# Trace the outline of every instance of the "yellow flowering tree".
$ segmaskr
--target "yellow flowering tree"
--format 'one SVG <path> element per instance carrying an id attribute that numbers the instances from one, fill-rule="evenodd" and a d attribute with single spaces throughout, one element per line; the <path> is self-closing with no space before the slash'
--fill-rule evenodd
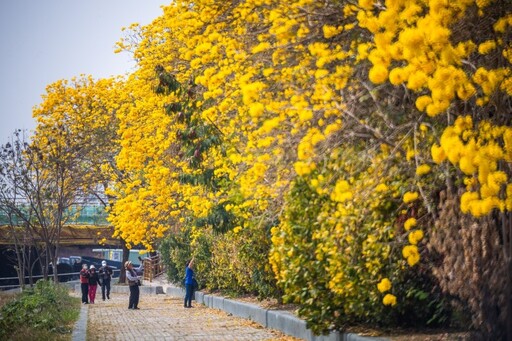
<path id="1" fill-rule="evenodd" d="M 419 112 L 425 114 L 440 125 L 440 130 L 429 129 L 431 136 L 439 140 L 431 146 L 432 158 L 437 164 L 447 160 L 454 168 L 446 164 L 433 168 L 438 177 L 446 182 L 446 197 L 458 197 L 458 187 L 465 191 L 460 197 L 460 211 L 481 219 L 484 226 L 494 226 L 504 236 L 511 235 L 507 205 L 508 195 L 507 191 L 509 172 L 506 166 L 508 115 L 510 111 L 511 79 L 510 37 L 511 5 L 502 1 L 384 1 L 359 1 L 361 9 L 358 14 L 359 24 L 373 34 L 374 40 L 367 45 L 367 59 L 371 64 L 369 79 L 375 84 L 390 84 L 407 88 Z M 473 326 L 492 338 L 499 338 L 506 334 L 510 336 L 512 322 L 511 303 L 494 300 L 487 307 L 472 305 L 472 299 L 444 281 L 448 267 L 453 259 L 461 260 L 451 253 L 457 248 L 447 248 L 448 241 L 439 242 L 440 236 L 449 235 L 456 238 L 450 243 L 461 244 L 468 250 L 469 234 L 450 232 L 454 225 L 442 225 L 444 221 L 454 221 L 453 214 L 436 221 L 434 249 L 443 254 L 446 263 L 435 271 L 446 291 L 463 299 L 472 308 Z M 477 285 L 478 279 L 472 278 L 471 273 L 502 267 L 508 269 L 504 276 L 490 276 L 501 295 L 508 297 L 512 291 L 512 258 L 508 237 L 499 245 L 494 243 L 494 233 L 483 234 L 482 245 L 496 245 L 488 250 L 494 254 L 500 247 L 505 258 L 496 261 L 501 265 L 497 266 L 483 254 L 479 257 L 476 250 L 464 257 L 468 263 L 472 257 L 480 259 L 481 269 L 470 271 L 456 266 L 455 282 L 470 284 L 473 289 L 473 298 L 483 295 L 484 286 Z M 412 232 L 409 237 L 410 244 L 402 250 L 408 261 L 416 262 L 418 250 L 414 244 L 424 233 Z M 487 224 L 487 216 L 499 215 L 495 223 Z M 429 210 L 436 216 L 440 213 L 431 205 Z M 418 168 L 420 174 L 426 170 Z"/>
<path id="2" fill-rule="evenodd" d="M 436 293 L 420 283 L 427 272 L 429 286 L 437 284 L 429 276 L 431 251 L 449 257 L 450 248 L 424 247 L 427 238 L 436 233 L 432 226 L 440 226 L 439 194 L 462 187 L 460 211 L 478 217 L 500 215 L 504 268 L 511 268 L 509 213 L 510 209 L 509 126 L 511 83 L 511 5 L 509 1 L 375 0 L 317 2 L 305 0 L 278 3 L 265 0 L 250 0 L 238 3 L 177 0 L 163 8 L 163 14 L 146 27 L 131 26 L 134 33 L 119 42 L 119 50 L 130 50 L 139 64 L 118 95 L 119 151 L 115 161 L 121 175 L 108 192 L 115 200 L 109 215 L 118 235 L 130 245 L 141 244 L 152 250 L 164 236 L 180 234 L 193 252 L 204 256 L 197 265 L 208 271 L 210 263 L 225 265 L 230 257 L 237 257 L 232 264 L 237 271 L 250 264 L 259 264 L 269 256 L 277 280 L 287 299 L 301 304 L 300 312 L 317 332 L 325 331 L 332 325 L 339 329 L 348 321 L 393 321 L 382 318 L 391 308 L 396 316 L 409 316 L 415 299 L 437 299 Z M 244 274 L 226 279 L 220 273 L 209 285 L 250 288 L 243 283 L 251 276 Z M 498 330 L 511 315 L 510 302 L 496 321 Z M 261 241 L 258 255 L 250 253 L 246 247 L 252 241 Z M 508 280 L 503 296 L 510 297 L 512 270 L 502 280 Z M 416 310 L 424 321 L 440 312 Z"/>
<path id="3" fill-rule="evenodd" d="M 141 41 L 134 45 L 128 40 L 120 41 L 120 48 L 133 51 L 141 66 L 130 82 L 131 90 L 137 101 L 126 116 L 121 118 L 122 142 L 123 148 L 118 159 L 119 166 L 133 176 L 133 182 L 118 185 L 117 191 L 119 199 L 113 212 L 118 233 L 133 243 L 143 242 L 149 245 L 168 230 L 168 225 L 188 227 L 187 217 L 206 218 L 210 209 L 223 202 L 230 202 L 224 208 L 242 220 L 236 230 L 265 225 L 281 218 L 280 211 L 291 181 L 297 175 L 306 177 L 317 169 L 323 155 L 332 151 L 331 145 L 338 145 L 345 138 L 340 132 L 343 125 L 349 127 L 345 132 L 390 146 L 398 156 L 419 165 L 424 164 L 424 155 L 415 152 L 417 125 L 412 124 L 397 108 L 404 91 L 388 87 L 380 91 L 363 79 L 369 67 L 365 55 L 371 47 L 372 36 L 365 27 L 357 27 L 360 8 L 349 4 L 333 4 L 327 7 L 311 1 L 300 1 L 284 4 L 256 1 L 234 4 L 222 3 L 177 1 L 164 9 L 164 15 L 141 31 Z M 215 128 L 224 141 L 222 148 L 214 148 L 205 156 L 198 147 L 197 125 L 191 126 L 190 119 Z M 203 171 L 209 168 L 233 183 L 220 190 L 214 191 L 200 184 L 183 183 L 178 176 L 186 174 L 187 180 L 197 178 L 197 166 Z M 197 96 L 192 116 L 183 109 L 186 99 L 174 91 L 157 92 L 173 79 Z M 338 183 L 332 200 L 351 200 L 346 180 Z M 375 293 L 377 280 L 391 274 L 376 271 L 370 281 Z M 408 252 L 402 262 L 409 260 L 413 266 L 419 259 L 418 253 Z M 196 149 L 202 157 L 193 168 L 186 157 L 197 158 Z M 192 228 L 191 243 L 202 234 L 202 229 Z M 413 181 L 405 184 L 412 192 L 416 192 Z M 416 108 L 409 107 L 407 113 L 416 114 Z M 423 166 L 418 177 L 429 172 Z M 418 231 L 410 241 L 419 241 Z M 405 167 L 405 171 L 415 168 L 413 164 Z M 161 75 L 160 79 L 154 77 L 155 70 Z M 183 149 L 183 138 L 189 147 Z M 384 233 L 377 229 L 376 236 Z"/>
<path id="4" fill-rule="evenodd" d="M 114 142 L 115 112 L 118 108 L 119 93 L 115 92 L 118 82 L 113 79 L 95 80 L 85 76 L 68 81 L 64 80 L 58 81 L 48 86 L 43 97 L 43 102 L 34 109 L 33 115 L 37 122 L 37 127 L 26 155 L 37 171 L 29 177 L 38 184 L 36 192 L 26 192 L 26 200 L 33 202 L 32 207 L 37 209 L 37 224 L 46 242 L 50 261 L 55 265 L 59 252 L 59 240 L 62 227 L 71 217 L 70 206 L 80 205 L 91 196 L 102 198 L 106 204 L 103 194 L 111 175 L 102 170 L 111 169 L 116 148 Z M 54 271 L 55 280 L 57 280 L 57 271 Z"/>

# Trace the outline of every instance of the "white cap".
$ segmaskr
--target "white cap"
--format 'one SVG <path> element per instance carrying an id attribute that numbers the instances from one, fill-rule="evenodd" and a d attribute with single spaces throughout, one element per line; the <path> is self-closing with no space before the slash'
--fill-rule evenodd
<path id="1" fill-rule="evenodd" d="M 102 262 L 102 266 L 106 266 L 107 264 L 107 263 L 104 259 Z"/>
<path id="2" fill-rule="evenodd" d="M 95 267 L 96 266 L 92 265 L 91 264 L 90 269 L 95 269 Z"/>

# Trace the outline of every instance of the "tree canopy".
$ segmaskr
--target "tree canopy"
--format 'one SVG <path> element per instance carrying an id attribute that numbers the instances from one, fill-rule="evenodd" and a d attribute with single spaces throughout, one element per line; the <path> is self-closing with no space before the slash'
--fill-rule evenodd
<path id="1" fill-rule="evenodd" d="M 110 219 L 118 235 L 130 245 L 142 244 L 152 250 L 167 236 L 168 257 L 176 262 L 187 255 L 170 250 L 186 243 L 188 251 L 199 256 L 198 267 L 211 275 L 208 285 L 246 291 L 265 291 L 269 286 L 286 300 L 300 305 L 300 313 L 318 333 L 354 322 L 390 323 L 399 316 L 440 322 L 445 308 L 441 292 L 456 296 L 474 311 L 481 309 L 467 302 L 469 296 L 442 285 L 446 269 L 441 265 L 453 256 L 448 244 L 473 240 L 460 222 L 467 218 L 486 225 L 493 233 L 481 233 L 483 267 L 504 267 L 507 273 L 495 278 L 494 309 L 498 316 L 482 313 L 473 319 L 473 326 L 497 336 L 512 316 L 509 300 L 512 284 L 511 216 L 512 190 L 510 162 L 512 158 L 512 130 L 510 123 L 512 85 L 511 2 L 503 0 L 420 0 L 298 1 L 278 2 L 259 0 L 224 2 L 176 0 L 163 8 L 163 14 L 146 27 L 131 26 L 128 35 L 118 43 L 118 51 L 131 51 L 139 67 L 126 79 L 117 83 L 97 82 L 92 91 L 66 98 L 63 112 L 52 107 L 53 95 L 61 104 L 60 82 L 50 87 L 43 106 L 35 113 L 53 112 L 39 124 L 60 127 L 77 107 L 87 109 L 69 139 L 79 147 L 103 146 L 103 141 L 87 140 L 86 130 L 116 126 L 114 162 L 107 192 L 111 199 Z M 461 261 L 454 261 L 458 283 L 473 280 Z M 40 140 L 55 138 L 62 130 L 40 130 Z M 224 265 L 237 272 L 228 278 L 211 265 Z M 417 307 L 426 297 L 436 303 L 422 309 Z M 97 99 L 111 86 L 107 99 Z M 503 256 L 484 258 L 486 252 Z"/>

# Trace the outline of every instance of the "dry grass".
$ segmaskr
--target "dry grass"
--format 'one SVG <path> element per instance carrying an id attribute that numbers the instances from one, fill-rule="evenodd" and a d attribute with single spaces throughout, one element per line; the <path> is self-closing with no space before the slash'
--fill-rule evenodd
<path id="1" fill-rule="evenodd" d="M 382 337 L 392 341 L 468 341 L 472 339 L 468 332 L 462 332 L 443 329 L 408 330 L 403 330 L 399 329 L 393 330 L 387 330 L 373 329 L 361 326 L 354 326 L 345 332 L 354 333 L 362 336 L 377 337 Z M 261 300 L 253 296 L 248 295 L 244 296 L 237 296 L 232 299 L 260 306 L 265 309 L 274 310 L 280 310 L 287 311 L 293 314 L 297 315 L 298 306 L 293 304 L 281 304 L 275 299 L 267 299 Z M 276 334 L 276 340 L 285 341 L 293 341 L 298 339 L 281 334 L 281 335 Z M 209 292 L 212 294 L 222 295 L 222 293 L 216 292 Z"/>
<path id="2" fill-rule="evenodd" d="M 15 334 L 9 336 L 9 341 L 18 341 L 37 340 L 41 340 L 64 341 L 68 341 L 72 340 L 72 333 L 62 333 L 64 334 L 59 333 L 51 332 L 47 330 L 37 330 L 27 327 L 17 329 Z"/>
<path id="3" fill-rule="evenodd" d="M 12 293 L 0 292 L 0 308 L 5 304 L 14 299 L 17 297 L 17 293 Z"/>
<path id="4" fill-rule="evenodd" d="M 427 332 L 413 332 L 407 333 L 400 335 L 396 335 L 386 336 L 389 340 L 394 341 L 467 341 L 471 340 L 469 333 L 465 332 L 456 332 L 438 331 L 434 331 L 430 332 L 426 331 Z"/>

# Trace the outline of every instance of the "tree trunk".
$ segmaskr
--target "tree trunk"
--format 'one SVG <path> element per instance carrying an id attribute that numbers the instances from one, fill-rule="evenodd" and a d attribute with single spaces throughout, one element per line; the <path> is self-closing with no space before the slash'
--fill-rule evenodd
<path id="1" fill-rule="evenodd" d="M 46 248 L 44 249 L 42 249 L 40 254 L 39 255 L 38 261 L 41 269 L 41 274 L 43 279 L 46 280 L 48 279 L 48 257 Z"/>
<path id="2" fill-rule="evenodd" d="M 124 265 L 126 261 L 128 261 L 130 253 L 130 251 L 127 247 L 125 241 L 121 239 L 122 243 L 123 253 L 121 268 L 119 279 L 119 283 L 122 284 L 126 282 L 126 273 Z"/>
<path id="3" fill-rule="evenodd" d="M 509 259 L 508 262 L 507 286 L 507 290 L 505 291 L 507 299 L 506 312 L 506 322 L 505 322 L 507 327 L 506 334 L 506 338 L 508 341 L 512 341 L 512 259 Z"/>
<path id="4" fill-rule="evenodd" d="M 53 245 L 49 242 L 47 245 L 47 260 L 46 262 L 49 270 L 49 265 L 50 261 L 52 264 L 52 268 L 54 284 L 58 282 L 58 274 L 56 261 L 55 252 Z"/>
<path id="5" fill-rule="evenodd" d="M 501 215 L 507 219 L 502 219 L 502 229 L 503 249 L 503 253 L 505 261 L 506 269 L 506 287 L 504 291 L 506 299 L 506 316 L 505 314 L 506 333 L 505 337 L 507 341 L 512 341 L 512 213 Z"/>
<path id="6" fill-rule="evenodd" d="M 58 275 L 57 261 L 60 250 L 60 241 L 61 227 L 59 222 L 59 226 L 57 236 L 57 240 L 55 244 L 54 253 L 54 261 L 53 259 L 54 265 L 54 283 L 58 283 L 59 282 Z"/>
<path id="7" fill-rule="evenodd" d="M 34 283 L 34 279 L 33 275 L 34 271 L 34 267 L 39 261 L 41 268 L 42 266 L 40 260 L 40 258 L 38 254 L 37 257 L 33 262 L 31 261 L 29 261 L 30 266 L 29 275 L 29 281 L 30 287 L 33 287 Z M 29 259 L 31 258 L 30 256 Z"/>
<path id="8" fill-rule="evenodd" d="M 12 235 L 12 240 L 14 244 L 14 249 L 16 257 L 16 263 L 15 268 L 17 273 L 18 281 L 20 288 L 23 292 L 25 285 L 25 279 L 26 257 L 26 239 L 24 234 L 18 235 L 16 229 L 17 225 L 14 223 L 13 216 L 10 212 L 8 215 L 9 219 L 9 229 Z M 24 231 L 26 235 L 26 230 L 24 230 Z"/>
<path id="9" fill-rule="evenodd" d="M 25 284 L 25 251 L 26 247 L 23 242 L 22 244 L 15 234 L 16 233 L 14 228 L 12 228 L 12 231 L 14 239 L 14 243 L 16 258 L 16 268 L 19 284 L 22 291 L 24 290 Z"/>
<path id="10" fill-rule="evenodd" d="M 24 290 L 25 286 L 25 266 L 26 262 L 25 257 L 26 247 L 21 248 L 20 246 L 16 245 L 15 247 L 16 251 L 17 263 L 17 269 L 16 267 L 18 278 L 19 284 L 22 291 Z"/>
<path id="11" fill-rule="evenodd" d="M 53 258 L 52 256 L 53 272 L 53 279 L 54 283 L 58 283 L 59 281 L 58 276 L 57 259 L 56 255 L 54 254 Z"/>

